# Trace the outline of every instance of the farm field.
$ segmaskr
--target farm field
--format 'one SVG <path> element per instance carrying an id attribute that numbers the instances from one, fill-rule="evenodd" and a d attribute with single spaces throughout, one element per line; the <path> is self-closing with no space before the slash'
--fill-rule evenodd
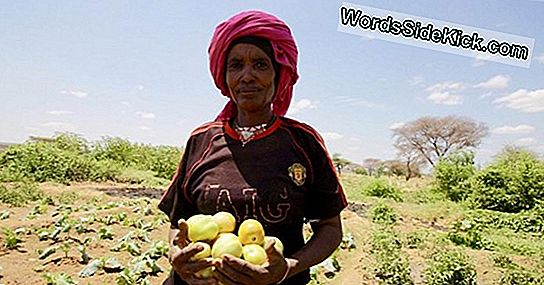
<path id="1" fill-rule="evenodd" d="M 342 214 L 345 240 L 329 263 L 315 268 L 313 284 L 443 284 L 427 278 L 432 271 L 436 277 L 448 273 L 453 262 L 458 274 L 470 276 L 472 268 L 478 284 L 541 284 L 544 270 L 544 241 L 541 233 L 533 233 L 477 223 L 473 212 L 462 204 L 441 199 L 429 191 L 430 179 L 420 178 L 406 182 L 399 178 L 382 179 L 397 189 L 401 198 L 368 196 L 363 190 L 377 178 L 363 175 L 348 174 L 341 177 L 350 205 Z M 34 190 L 34 198 L 22 207 L 0 202 L 0 226 L 2 230 L 0 256 L 0 284 L 161 284 L 170 269 L 166 256 L 167 218 L 155 208 L 162 191 L 137 185 L 113 183 L 73 183 L 69 186 L 55 183 L 39 183 Z"/>

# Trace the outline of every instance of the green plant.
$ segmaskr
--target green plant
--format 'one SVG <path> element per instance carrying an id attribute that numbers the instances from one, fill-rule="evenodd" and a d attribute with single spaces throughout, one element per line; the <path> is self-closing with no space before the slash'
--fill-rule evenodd
<path id="1" fill-rule="evenodd" d="M 447 234 L 448 239 L 454 243 L 458 245 L 464 245 L 470 247 L 474 249 L 491 249 L 493 245 L 491 241 L 490 241 L 481 235 L 482 230 L 480 225 L 470 220 L 465 219 L 455 222 L 453 229 Z"/>
<path id="2" fill-rule="evenodd" d="M 427 284 L 432 285 L 448 285 L 452 284 L 465 285 L 476 285 L 476 272 L 474 266 L 463 253 L 456 251 L 441 251 L 433 254 L 428 261 L 428 267 L 425 269 L 424 274 Z"/>
<path id="3" fill-rule="evenodd" d="M 410 274 L 411 271 L 407 257 L 401 253 L 402 244 L 396 233 L 388 229 L 381 229 L 372 233 L 372 253 L 376 260 L 376 263 L 373 267 L 375 276 L 379 279 L 381 284 L 401 285 L 404 284 L 413 284 Z"/>
<path id="4" fill-rule="evenodd" d="M 18 207 L 25 206 L 27 203 L 39 200 L 43 197 L 43 193 L 38 187 L 36 183 L 26 181 L 24 182 L 18 182 L 12 183 L 0 184 L 0 202 L 4 203 L 14 207 Z"/>
<path id="5" fill-rule="evenodd" d="M 513 148 L 506 148 L 498 157 L 495 162 L 484 169 L 469 180 L 472 193 L 470 196 L 470 200 L 473 205 L 478 208 L 506 212 L 515 213 L 534 208 L 544 200 L 544 161 L 540 160 L 535 154 L 521 149 Z"/>
<path id="6" fill-rule="evenodd" d="M 9 228 L 5 227 L 4 227 L 2 231 L 3 233 L 4 246 L 8 249 L 14 249 L 18 248 L 21 241 L 16 232 L 15 232 Z"/>
<path id="7" fill-rule="evenodd" d="M 434 169 L 435 186 L 436 191 L 443 193 L 452 201 L 459 201 L 465 199 L 470 192 L 470 188 L 466 184 L 467 180 L 476 173 L 476 169 L 474 165 L 474 156 L 473 152 L 461 151 L 449 155 L 440 159 L 439 160 Z"/>
<path id="8" fill-rule="evenodd" d="M 391 184 L 383 178 L 375 178 L 368 183 L 363 189 L 363 193 L 366 195 L 371 196 L 385 198 L 390 198 L 396 201 L 403 201 L 402 196 L 400 190 Z"/>
<path id="9" fill-rule="evenodd" d="M 379 224 L 388 226 L 389 225 L 393 225 L 398 219 L 398 217 L 394 210 L 386 204 L 382 202 L 381 202 L 373 206 L 370 210 L 370 216 L 373 222 Z"/>

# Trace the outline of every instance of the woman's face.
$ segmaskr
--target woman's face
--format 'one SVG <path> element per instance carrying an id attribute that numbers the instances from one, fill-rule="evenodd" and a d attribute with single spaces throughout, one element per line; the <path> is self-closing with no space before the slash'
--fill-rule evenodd
<path id="1" fill-rule="evenodd" d="M 271 108 L 271 104 L 275 93 L 275 84 L 274 86 L 275 72 L 271 60 L 266 53 L 256 46 L 251 44 L 241 43 L 233 46 L 227 56 L 226 71 L 226 80 L 231 96 L 239 110 L 251 113 L 266 111 Z"/>

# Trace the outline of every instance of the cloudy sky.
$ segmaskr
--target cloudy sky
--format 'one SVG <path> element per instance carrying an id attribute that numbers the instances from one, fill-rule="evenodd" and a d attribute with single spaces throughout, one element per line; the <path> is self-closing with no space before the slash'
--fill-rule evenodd
<path id="1" fill-rule="evenodd" d="M 144 143 L 182 146 L 192 129 L 204 122 L 213 120 L 226 101 L 215 87 L 208 69 L 207 47 L 214 28 L 218 23 L 240 10 L 261 9 L 277 15 L 289 24 L 299 47 L 299 79 L 288 115 L 310 124 L 321 132 L 331 153 L 339 153 L 356 163 L 371 158 L 391 159 L 395 157 L 391 136 L 391 128 L 424 116 L 462 115 L 488 124 L 490 132 L 476 152 L 479 162 L 486 163 L 507 144 L 516 144 L 544 154 L 544 144 L 544 1 L 374 1 L 352 0 L 347 2 L 535 39 L 530 68 L 526 68 L 488 61 L 483 57 L 469 57 L 344 33 L 337 31 L 341 1 L 177 1 L 5 1 L 0 10 L 0 114 L 0 142 L 23 142 L 31 135 L 50 136 L 60 131 L 76 132 L 91 141 L 106 136 L 117 136 Z"/>

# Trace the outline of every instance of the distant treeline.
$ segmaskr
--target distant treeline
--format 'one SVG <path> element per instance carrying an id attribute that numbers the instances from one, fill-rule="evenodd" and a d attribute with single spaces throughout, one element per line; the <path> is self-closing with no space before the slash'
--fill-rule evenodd
<path id="1" fill-rule="evenodd" d="M 71 134 L 60 134 L 50 139 L 32 139 L 22 144 L 12 145 L 0 151 L 0 182 L 8 182 L 27 181 L 40 182 L 51 181 L 63 183 L 68 183 L 74 181 L 113 181 L 118 182 L 141 183 L 151 186 L 166 185 L 171 178 L 175 171 L 182 152 L 181 148 L 166 146 L 154 146 L 136 143 L 120 138 L 106 138 L 92 143 L 79 136 Z"/>

